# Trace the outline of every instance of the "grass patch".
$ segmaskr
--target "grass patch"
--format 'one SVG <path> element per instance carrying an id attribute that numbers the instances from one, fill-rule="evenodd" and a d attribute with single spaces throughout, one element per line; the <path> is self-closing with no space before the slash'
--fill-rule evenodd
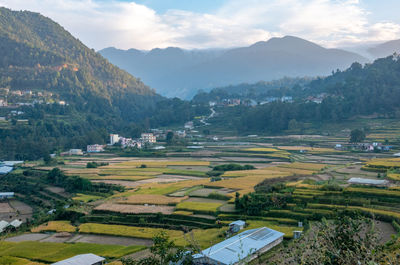
<path id="1" fill-rule="evenodd" d="M 66 243 L 55 243 L 31 241 L 27 241 L 23 242 L 2 242 L 0 245 L 0 256 L 9 256 L 41 261 L 50 263 L 59 261 L 79 254 L 92 253 L 101 256 L 111 258 L 117 258 L 136 252 L 145 248 L 142 246 L 134 246 L 104 245 L 88 243 L 76 243 L 72 244 Z"/>
<path id="2" fill-rule="evenodd" d="M 84 194 L 78 193 L 77 196 L 73 197 L 72 199 L 76 201 L 81 201 L 87 203 L 93 201 L 100 200 L 98 199 L 103 199 L 103 197 L 94 195 Z"/>
<path id="3" fill-rule="evenodd" d="M 174 205 L 181 202 L 181 201 L 186 199 L 189 197 L 171 197 L 163 195 L 155 194 L 138 194 L 127 197 L 126 197 L 122 200 L 118 201 L 118 203 L 123 204 L 148 204 L 165 205 L 169 205 L 173 204 Z"/>
<path id="4" fill-rule="evenodd" d="M 182 202 L 178 204 L 176 208 L 178 210 L 184 210 L 198 212 L 216 212 L 221 205 L 222 207 L 222 203 L 213 203 L 195 202 Z"/>
<path id="5" fill-rule="evenodd" d="M 79 231 L 82 233 L 95 234 L 110 235 L 131 237 L 151 239 L 157 234 L 163 231 L 167 233 L 171 239 L 178 238 L 184 235 L 182 231 L 162 229 L 160 228 L 138 227 L 121 225 L 99 224 L 95 223 L 86 223 L 79 226 Z"/>
<path id="6" fill-rule="evenodd" d="M 50 222 L 41 225 L 37 227 L 31 229 L 31 231 L 35 233 L 47 231 L 62 232 L 70 232 L 72 233 L 76 231 L 76 227 L 71 225 L 70 221 L 48 221 Z"/>

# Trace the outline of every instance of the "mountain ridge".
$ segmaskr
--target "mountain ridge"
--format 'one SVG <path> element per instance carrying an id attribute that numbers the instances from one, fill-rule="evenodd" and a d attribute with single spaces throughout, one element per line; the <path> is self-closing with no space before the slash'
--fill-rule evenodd
<path id="1" fill-rule="evenodd" d="M 188 51 L 174 47 L 156 50 L 161 56 L 154 55 L 154 49 L 150 51 L 132 54 L 128 54 L 123 50 L 107 48 L 99 51 L 106 58 L 123 69 L 139 77 L 154 88 L 161 94 L 167 96 L 177 96 L 183 98 L 191 98 L 200 89 L 208 90 L 215 87 L 237 84 L 247 82 L 269 81 L 287 76 L 291 77 L 314 76 L 328 75 L 331 71 L 348 67 L 354 62 L 367 63 L 368 59 L 355 53 L 337 49 L 328 49 L 309 41 L 293 36 L 287 36 L 280 38 L 272 38 L 266 41 L 261 41 L 248 46 L 216 51 L 202 50 Z M 166 53 L 171 56 L 171 60 L 167 59 Z M 171 55 L 170 51 L 179 54 Z M 196 53 L 201 55 L 195 57 Z"/>

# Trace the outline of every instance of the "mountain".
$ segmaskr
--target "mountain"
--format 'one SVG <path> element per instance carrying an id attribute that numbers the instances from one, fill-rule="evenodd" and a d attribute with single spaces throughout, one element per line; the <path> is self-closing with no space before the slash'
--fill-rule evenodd
<path id="1" fill-rule="evenodd" d="M 0 107 L 0 116 L 6 118 L 6 123 L 2 123 L 0 130 L 0 159 L 38 159 L 50 153 L 68 148 L 85 148 L 87 144 L 104 144 L 110 132 L 116 132 L 132 138 L 151 127 L 164 126 L 173 123 L 181 124 L 200 114 L 189 102 L 167 99 L 155 93 L 155 91 L 130 74 L 113 65 L 98 53 L 90 49 L 55 22 L 37 13 L 26 11 L 14 11 L 0 7 L 0 102 L 8 101 L 9 107 Z M 17 108 L 20 115 L 16 117 L 11 111 Z"/>
<path id="2" fill-rule="evenodd" d="M 321 128 L 321 124 L 333 124 L 356 119 L 361 116 L 398 119 L 400 115 L 400 108 L 398 104 L 400 97 L 400 55 L 377 59 L 373 63 L 362 65 L 354 62 L 346 71 L 337 71 L 326 77 L 313 80 L 300 89 L 304 91 L 305 97 L 294 98 L 293 102 L 282 102 L 278 100 L 267 104 L 250 107 L 239 106 L 235 107 L 226 107 L 223 111 L 217 110 L 221 114 L 210 121 L 214 124 L 219 122 L 229 129 L 237 131 L 243 134 L 264 133 L 281 133 L 288 130 L 292 133 L 309 133 L 308 129 L 312 127 L 317 130 Z M 308 99 L 309 93 L 315 93 L 311 96 L 324 95 L 319 103 Z"/>
<path id="3" fill-rule="evenodd" d="M 155 92 L 143 83 L 126 72 L 114 66 L 93 50 L 88 48 L 59 25 L 53 21 L 37 13 L 25 11 L 12 11 L 5 8 L 0 8 L 0 72 L 1 76 L 0 87 L 8 87 L 12 90 L 39 90 L 48 91 L 56 94 L 65 101 L 82 105 L 90 105 L 94 109 L 99 101 L 107 102 L 107 108 L 119 109 L 121 102 L 128 98 L 134 101 L 143 102 L 142 98 L 151 99 L 157 96 Z M 135 112 L 141 109 L 132 105 L 129 111 Z"/>
<path id="4" fill-rule="evenodd" d="M 281 78 L 285 76 L 290 77 L 327 75 L 334 70 L 347 68 L 354 62 L 366 63 L 367 59 L 357 54 L 337 49 L 326 49 L 314 43 L 295 37 L 288 36 L 281 38 L 273 38 L 269 40 L 256 43 L 250 46 L 226 50 L 212 51 L 205 50 L 195 51 L 186 51 L 176 48 L 158 49 L 147 52 L 142 52 L 135 50 L 124 51 L 113 48 L 108 48 L 100 51 L 101 54 L 120 67 L 137 76 L 156 89 L 160 94 L 168 96 L 177 96 L 183 98 L 190 98 L 200 89 L 208 90 L 215 87 L 238 84 L 243 82 L 252 83 L 262 80 L 268 81 Z"/>
<path id="5" fill-rule="evenodd" d="M 368 52 L 376 58 L 380 58 L 388 56 L 394 54 L 396 51 L 396 53 L 400 53 L 400 39 L 398 40 L 394 40 L 383 43 L 375 46 L 368 49 Z"/>

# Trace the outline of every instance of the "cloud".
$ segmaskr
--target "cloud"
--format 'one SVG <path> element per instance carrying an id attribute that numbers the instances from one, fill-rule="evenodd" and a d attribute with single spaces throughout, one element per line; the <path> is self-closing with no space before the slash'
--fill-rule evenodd
<path id="1" fill-rule="evenodd" d="M 161 14 L 150 8 L 133 2 L 82 0 L 0 0 L 0 5 L 19 10 L 29 10 L 39 12 L 55 20 L 90 47 L 97 49 L 112 46 L 125 49 L 129 48 L 148 49 L 160 47 L 176 46 L 186 48 L 211 48 L 245 46 L 274 36 L 293 35 L 305 38 L 327 46 L 336 46 L 345 44 L 360 43 L 364 41 L 381 41 L 400 38 L 400 25 L 390 21 L 382 21 L 374 24 L 368 21 L 368 12 L 363 8 L 358 0 L 235 0 L 227 1 L 223 6 L 211 13 L 202 13 L 173 9 Z"/>

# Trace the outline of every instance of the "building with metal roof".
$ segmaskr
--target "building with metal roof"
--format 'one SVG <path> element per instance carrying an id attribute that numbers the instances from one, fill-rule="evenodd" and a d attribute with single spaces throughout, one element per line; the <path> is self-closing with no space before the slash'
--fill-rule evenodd
<path id="1" fill-rule="evenodd" d="M 282 242 L 284 234 L 266 227 L 262 227 L 260 228 L 248 230 L 241 233 L 202 251 L 201 253 L 193 255 L 193 262 L 197 265 L 230 265 L 239 264 L 245 260 L 248 262 L 263 253 Z"/>
<path id="2" fill-rule="evenodd" d="M 13 167 L 7 166 L 0 166 L 0 175 L 2 174 L 6 174 L 12 171 L 13 169 Z"/>
<path id="3" fill-rule="evenodd" d="M 54 263 L 52 264 L 55 265 L 102 265 L 105 259 L 102 257 L 90 253 L 88 254 L 83 254 L 75 256 L 65 260 Z"/>
<path id="4" fill-rule="evenodd" d="M 229 230 L 230 232 L 235 233 L 239 231 L 244 228 L 246 224 L 245 221 L 240 220 L 236 220 L 238 221 L 235 221 L 229 224 Z"/>
<path id="5" fill-rule="evenodd" d="M 6 221 L 2 220 L 0 222 L 0 233 L 4 232 L 4 231 L 9 225 L 10 224 Z"/>
<path id="6" fill-rule="evenodd" d="M 19 228 L 22 224 L 23 222 L 17 219 L 13 220 L 11 223 L 10 221 L 10 226 L 13 226 L 15 228 Z"/>
<path id="7" fill-rule="evenodd" d="M 364 178 L 350 178 L 348 181 L 348 183 L 352 184 L 356 184 L 373 185 L 387 185 L 389 181 L 385 180 L 370 179 Z"/>
<path id="8" fill-rule="evenodd" d="M 6 199 L 13 198 L 15 194 L 13 193 L 15 192 L 0 192 L 0 199 Z"/>

